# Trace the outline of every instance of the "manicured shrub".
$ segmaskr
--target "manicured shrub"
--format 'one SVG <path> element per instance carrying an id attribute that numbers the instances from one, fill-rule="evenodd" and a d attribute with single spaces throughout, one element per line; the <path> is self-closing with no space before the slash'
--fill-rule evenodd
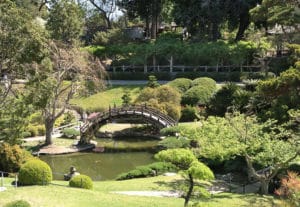
<path id="1" fill-rule="evenodd" d="M 27 201 L 23 200 L 16 200 L 18 201 L 14 201 L 9 203 L 4 206 L 5 207 L 31 207 L 31 206 Z"/>
<path id="2" fill-rule="evenodd" d="M 181 113 L 180 122 L 188 122 L 192 121 L 199 120 L 200 116 L 199 118 L 198 112 L 196 107 L 191 106 L 187 105 L 186 107 L 182 109 Z"/>
<path id="3" fill-rule="evenodd" d="M 168 85 L 177 89 L 182 93 L 186 92 L 192 85 L 192 80 L 185 78 L 178 78 L 168 83 Z"/>
<path id="4" fill-rule="evenodd" d="M 31 154 L 25 150 L 22 149 L 18 146 L 20 145 L 14 145 L 12 146 L 6 143 L 1 143 L 0 146 L 0 171 L 11 172 L 18 172 L 22 164 L 26 162 L 28 160 L 33 158 Z"/>
<path id="5" fill-rule="evenodd" d="M 165 162 L 156 162 L 152 163 L 147 166 L 156 172 L 156 175 L 158 175 L 162 174 L 166 172 L 172 172 L 177 170 L 176 166 L 171 163 Z"/>
<path id="6" fill-rule="evenodd" d="M 206 105 L 209 101 L 212 96 L 213 96 L 214 90 L 209 89 L 204 86 L 202 86 L 198 85 L 200 86 L 195 86 L 191 88 L 187 91 L 184 94 L 182 98 L 182 104 L 190 105 L 194 106 L 195 105 Z"/>
<path id="7" fill-rule="evenodd" d="M 45 185 L 49 184 L 52 180 L 52 171 L 48 164 L 45 162 L 38 159 L 32 159 L 27 162 L 23 165 L 22 165 L 20 170 L 19 173 L 19 182 L 23 185 Z"/>
<path id="8" fill-rule="evenodd" d="M 117 176 L 116 180 L 123 180 L 137 178 L 147 177 L 156 176 L 162 174 L 166 172 L 175 171 L 176 167 L 173 164 L 164 162 L 156 162 L 148 165 L 140 166 L 139 166 L 132 170 L 126 173 L 123 173 Z"/>
<path id="9" fill-rule="evenodd" d="M 63 132 L 63 136 L 69 138 L 74 138 L 74 139 L 81 134 L 80 133 L 78 130 L 77 130 L 73 128 L 66 128 L 61 132 Z"/>
<path id="10" fill-rule="evenodd" d="M 69 182 L 69 185 L 70 187 L 74 187 L 88 189 L 93 189 L 93 182 L 91 178 L 89 176 L 85 175 L 76 175 L 78 176 L 74 176 Z"/>
<path id="11" fill-rule="evenodd" d="M 192 81 L 192 86 L 196 86 L 200 85 L 211 89 L 212 90 L 216 90 L 216 81 L 211 78 L 205 77 L 199 77 L 201 78 L 197 78 Z"/>
<path id="12" fill-rule="evenodd" d="M 179 133 L 187 127 L 178 125 L 176 126 L 170 127 L 161 129 L 160 133 L 164 136 L 176 136 L 177 133 Z"/>

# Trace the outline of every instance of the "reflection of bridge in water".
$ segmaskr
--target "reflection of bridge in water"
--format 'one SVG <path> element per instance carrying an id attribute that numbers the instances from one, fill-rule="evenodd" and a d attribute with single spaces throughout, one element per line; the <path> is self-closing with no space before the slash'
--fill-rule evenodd
<path id="1" fill-rule="evenodd" d="M 91 114 L 86 121 L 80 128 L 81 138 L 80 142 L 83 143 L 90 137 L 94 135 L 94 134 L 101 126 L 106 124 L 109 121 L 118 120 L 122 120 L 124 121 L 129 120 L 152 124 L 159 129 L 167 127 L 175 126 L 177 123 L 177 121 L 165 114 L 156 109 L 149 107 L 146 105 L 131 105 L 133 106 L 112 107 L 114 108 L 109 107 L 108 111 L 93 113 Z"/>

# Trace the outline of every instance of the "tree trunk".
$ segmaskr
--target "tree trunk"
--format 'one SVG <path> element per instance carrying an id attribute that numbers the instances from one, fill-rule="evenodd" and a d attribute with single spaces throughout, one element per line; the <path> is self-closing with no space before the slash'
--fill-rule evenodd
<path id="1" fill-rule="evenodd" d="M 110 20 L 109 17 L 106 16 L 106 14 L 103 14 L 103 16 L 105 20 L 107 28 L 108 29 L 112 29 L 112 25 Z"/>
<path id="2" fill-rule="evenodd" d="M 151 39 L 156 39 L 157 36 L 156 35 L 157 27 L 156 29 L 157 25 L 156 19 L 155 15 L 152 16 L 151 31 Z"/>
<path id="3" fill-rule="evenodd" d="M 146 38 L 150 37 L 149 26 L 149 17 L 147 14 L 145 21 L 146 22 L 145 35 Z"/>
<path id="4" fill-rule="evenodd" d="M 261 193 L 263 195 L 265 195 L 269 193 L 268 190 L 269 190 L 269 186 L 270 180 L 268 179 L 263 179 L 265 180 L 260 180 L 261 184 L 260 194 Z"/>
<path id="5" fill-rule="evenodd" d="M 53 119 L 49 118 L 51 119 L 46 119 L 45 121 L 46 137 L 45 144 L 47 145 L 51 145 L 53 143 L 52 140 L 52 134 L 54 126 L 54 122 Z"/>
<path id="6" fill-rule="evenodd" d="M 188 205 L 188 203 L 192 194 L 194 185 L 193 177 L 190 173 L 189 175 L 189 189 L 187 194 L 185 198 L 184 207 L 187 207 Z"/>

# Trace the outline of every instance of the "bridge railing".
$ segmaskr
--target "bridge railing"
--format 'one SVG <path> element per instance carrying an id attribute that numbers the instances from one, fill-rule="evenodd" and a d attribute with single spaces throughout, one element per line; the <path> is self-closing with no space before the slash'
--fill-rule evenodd
<path id="1" fill-rule="evenodd" d="M 98 112 L 90 115 L 90 116 L 86 122 L 81 126 L 80 131 L 84 132 L 90 127 L 94 124 L 108 118 L 113 117 L 122 113 L 122 114 L 130 112 L 132 112 L 132 114 L 139 114 L 145 117 L 148 113 L 148 117 L 156 117 L 158 122 L 162 121 L 163 122 L 168 126 L 172 126 L 176 125 L 177 121 L 167 115 L 164 114 L 158 110 L 148 106 L 146 104 L 144 105 L 133 105 L 117 107 L 110 107 L 109 110 L 102 112 Z"/>

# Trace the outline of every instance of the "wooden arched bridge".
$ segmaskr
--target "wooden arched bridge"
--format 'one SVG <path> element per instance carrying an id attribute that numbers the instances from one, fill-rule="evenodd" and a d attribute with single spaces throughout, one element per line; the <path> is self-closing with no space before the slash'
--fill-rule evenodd
<path id="1" fill-rule="evenodd" d="M 177 124 L 177 121 L 165 114 L 156 109 L 150 107 L 146 105 L 129 105 L 131 106 L 113 107 L 109 107 L 108 111 L 100 112 L 95 112 L 90 115 L 85 122 L 80 128 L 81 138 L 80 142 L 85 143 L 101 126 L 106 124 L 108 121 L 117 120 L 125 120 L 127 119 L 132 120 L 137 119 L 142 122 L 151 124 L 155 126 L 160 129 L 162 128 L 174 126 Z"/>

